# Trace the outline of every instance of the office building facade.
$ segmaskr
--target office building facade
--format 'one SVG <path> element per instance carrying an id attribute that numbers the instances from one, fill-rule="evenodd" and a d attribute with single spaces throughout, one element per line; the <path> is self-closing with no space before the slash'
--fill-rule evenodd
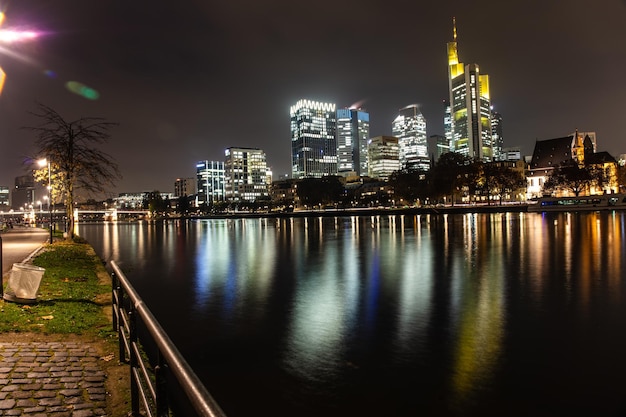
<path id="1" fill-rule="evenodd" d="M 418 106 L 414 104 L 406 107 L 400 110 L 392 125 L 392 135 L 398 138 L 398 142 L 400 151 L 400 161 L 402 169 L 409 168 L 413 168 L 425 171 L 430 170 L 430 160 L 428 152 L 428 140 L 426 130 L 426 120 L 420 111 Z"/>
<path id="2" fill-rule="evenodd" d="M 503 138 L 502 121 L 502 117 L 499 113 L 492 110 L 491 115 L 492 140 L 493 146 L 493 159 L 496 160 L 503 161 L 507 159 L 503 152 L 504 145 Z"/>
<path id="3" fill-rule="evenodd" d="M 21 176 L 15 177 L 15 185 L 11 192 L 11 209 L 16 210 L 27 210 L 36 205 L 36 200 L 41 194 L 42 198 L 47 195 L 47 191 L 41 187 L 39 187 L 40 191 L 39 194 L 36 189 L 37 187 L 33 175 L 25 175 Z"/>
<path id="4" fill-rule="evenodd" d="M 269 199 L 269 186 L 271 183 L 271 172 L 267 167 L 265 151 L 255 148 L 240 148 L 232 147 L 225 150 L 224 172 L 225 196 L 226 201 L 231 202 L 238 202 L 242 201 L 251 202 L 261 199 Z"/>
<path id="5" fill-rule="evenodd" d="M 196 163 L 196 170 L 197 192 L 196 205 L 207 204 L 212 204 L 226 200 L 225 199 L 225 178 L 224 161 L 212 161 L 204 160 Z"/>
<path id="6" fill-rule="evenodd" d="M 0 210 L 3 211 L 8 211 L 10 208 L 10 190 L 8 186 L 0 186 Z"/>
<path id="7" fill-rule="evenodd" d="M 290 108 L 292 164 L 292 178 L 297 179 L 310 177 L 319 178 L 324 176 L 337 174 L 337 147 L 336 132 L 337 128 L 336 117 L 336 108 L 335 104 L 302 99 Z"/>
<path id="8" fill-rule="evenodd" d="M 453 140 L 452 123 L 451 108 L 449 100 L 443 100 L 444 114 L 444 135 L 448 142 L 448 149 L 453 151 Z"/>
<path id="9" fill-rule="evenodd" d="M 433 162 L 436 163 L 443 154 L 450 152 L 449 140 L 445 136 L 441 135 L 431 135 L 428 142 L 432 145 L 435 151 L 431 153 Z"/>
<path id="10" fill-rule="evenodd" d="M 197 194 L 196 193 L 197 182 L 195 178 L 177 178 L 174 185 L 174 197 L 178 198 L 179 197 L 185 197 Z"/>
<path id="11" fill-rule="evenodd" d="M 368 152 L 369 166 L 368 175 L 373 178 L 377 178 L 385 180 L 389 179 L 393 172 L 397 171 L 401 168 L 399 138 L 391 136 L 377 136 L 370 139 L 368 147 Z"/>
<path id="12" fill-rule="evenodd" d="M 493 151 L 491 117 L 491 108 L 489 84 L 489 75 L 481 73 L 478 64 L 471 64 L 465 65 L 459 61 L 457 42 L 456 23 L 453 21 L 453 42 L 447 43 L 448 61 L 448 74 L 451 114 L 452 150 L 475 159 L 487 162 L 493 160 Z"/>
<path id="13" fill-rule="evenodd" d="M 337 154 L 338 174 L 345 176 L 352 174 L 359 176 L 367 175 L 368 170 L 367 157 L 367 150 L 369 138 L 369 114 L 365 111 L 361 109 L 338 109 L 336 114 L 337 132 Z"/>

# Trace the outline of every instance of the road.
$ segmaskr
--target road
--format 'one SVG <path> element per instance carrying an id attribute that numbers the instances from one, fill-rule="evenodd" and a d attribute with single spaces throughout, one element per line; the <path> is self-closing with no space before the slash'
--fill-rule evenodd
<path id="1" fill-rule="evenodd" d="M 39 228 L 16 226 L 12 229 L 8 229 L 6 232 L 0 233 L 0 237 L 2 240 L 2 272 L 3 276 L 12 269 L 12 264 L 21 262 L 47 241 L 49 235 L 47 230 Z"/>

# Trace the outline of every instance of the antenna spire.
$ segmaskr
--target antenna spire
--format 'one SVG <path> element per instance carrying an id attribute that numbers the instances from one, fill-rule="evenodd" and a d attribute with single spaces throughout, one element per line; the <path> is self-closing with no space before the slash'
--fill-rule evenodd
<path id="1" fill-rule="evenodd" d="M 457 18 L 453 17 L 453 41 L 456 42 L 457 40 L 456 20 L 456 19 Z"/>

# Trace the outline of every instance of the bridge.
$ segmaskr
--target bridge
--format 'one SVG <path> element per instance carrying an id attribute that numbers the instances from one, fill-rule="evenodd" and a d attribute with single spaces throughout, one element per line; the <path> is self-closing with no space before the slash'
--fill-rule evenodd
<path id="1" fill-rule="evenodd" d="M 150 210 L 121 210 L 114 207 L 109 209 L 90 210 L 74 209 L 74 218 L 75 222 L 90 220 L 117 221 L 123 218 L 143 218 L 150 217 Z M 51 211 L 30 209 L 23 209 L 19 210 L 0 211 L 0 220 L 6 220 L 7 218 L 18 219 L 31 223 L 44 222 L 49 221 L 51 216 L 56 219 L 65 217 L 65 210 L 55 210 Z"/>

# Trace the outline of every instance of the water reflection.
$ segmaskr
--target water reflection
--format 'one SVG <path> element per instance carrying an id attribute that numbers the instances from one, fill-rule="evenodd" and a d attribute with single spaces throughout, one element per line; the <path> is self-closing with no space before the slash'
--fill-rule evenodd
<path id="1" fill-rule="evenodd" d="M 179 222 L 91 225 L 79 224 L 79 233 L 88 239 L 104 259 L 116 259 L 160 320 L 205 380 L 212 382 L 228 415 L 249 415 L 255 411 L 238 401 L 242 392 L 258 397 L 251 403 L 277 410 L 276 415 L 322 415 L 385 414 L 392 403 L 395 415 L 415 415 L 426 409 L 437 415 L 490 415 L 495 403 L 505 416 L 532 415 L 544 403 L 551 403 L 563 416 L 577 409 L 566 402 L 570 393 L 584 390 L 590 404 L 604 404 L 605 411 L 614 410 L 616 401 L 593 401 L 599 394 L 626 389 L 623 383 L 615 383 L 626 371 L 620 356 L 607 359 L 607 345 L 616 354 L 626 348 L 626 339 L 613 330 L 626 324 L 625 285 L 626 234 L 624 212 L 607 213 L 487 214 L 207 220 Z M 170 299 L 183 300 L 175 314 L 163 307 Z M 584 378 L 585 372 L 604 373 L 607 382 Z M 525 383 L 526 395 L 513 387 Z M 590 357 L 598 358 L 590 365 L 585 365 Z"/>
<path id="2" fill-rule="evenodd" d="M 458 319 L 454 347 L 452 382 L 453 405 L 458 405 L 462 408 L 470 395 L 476 392 L 476 387 L 486 387 L 490 385 L 492 375 L 501 354 L 505 323 L 505 284 L 506 276 L 501 259 L 509 251 L 507 235 L 500 230 L 506 220 L 506 216 L 494 215 L 478 223 L 476 213 L 463 216 L 465 237 L 464 257 L 456 256 L 457 260 L 464 260 L 464 264 L 460 266 L 454 279 L 458 280 L 459 304 L 456 314 Z M 516 225 L 507 225 L 506 230 L 513 230 Z"/>

